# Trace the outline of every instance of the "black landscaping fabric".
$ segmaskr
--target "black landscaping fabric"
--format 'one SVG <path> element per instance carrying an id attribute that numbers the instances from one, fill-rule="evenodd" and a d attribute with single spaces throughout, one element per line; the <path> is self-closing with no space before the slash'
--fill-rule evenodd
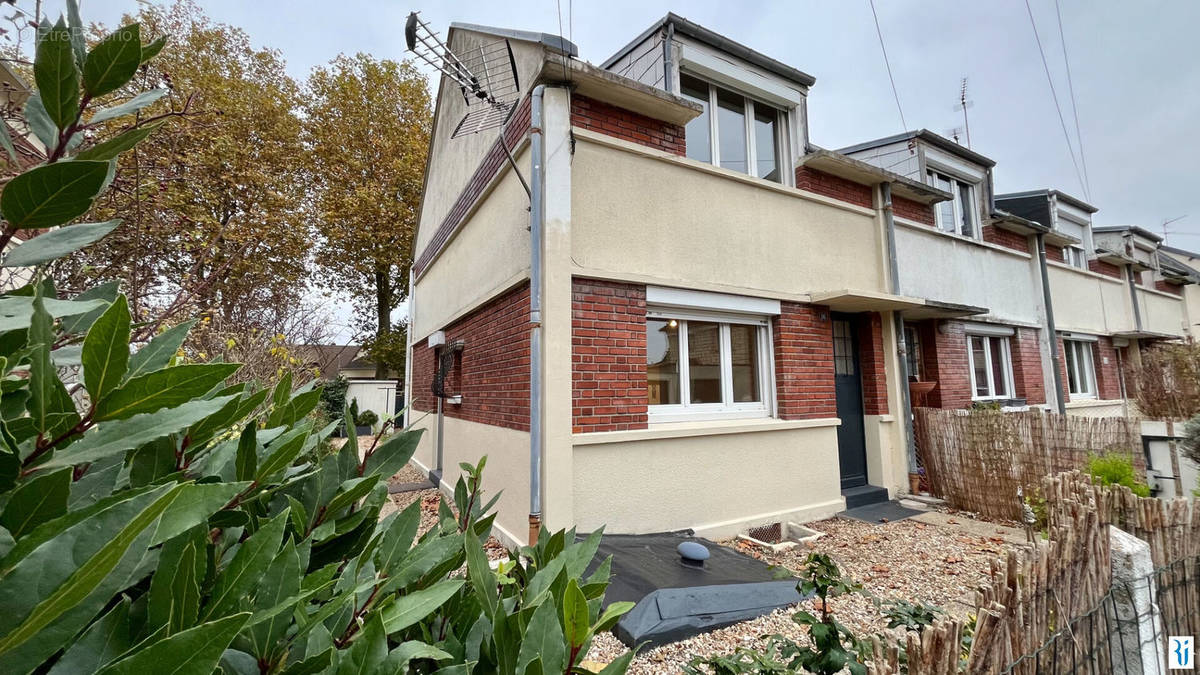
<path id="1" fill-rule="evenodd" d="M 837 515 L 875 524 L 880 524 L 902 520 L 921 514 L 923 511 L 912 509 L 902 506 L 896 501 L 888 501 L 859 507 L 842 512 Z"/>
<path id="2" fill-rule="evenodd" d="M 748 620 L 801 601 L 794 577 L 785 569 L 772 567 L 761 561 L 705 539 L 678 532 L 640 535 L 605 535 L 588 574 L 607 557 L 612 556 L 612 578 L 605 596 L 605 605 L 620 601 L 635 601 L 636 607 L 621 619 L 614 632 L 627 646 L 648 643 L 652 646 L 675 641 L 738 622 Z M 711 556 L 702 567 L 684 566 L 676 549 L 682 541 L 695 541 L 709 549 Z"/>

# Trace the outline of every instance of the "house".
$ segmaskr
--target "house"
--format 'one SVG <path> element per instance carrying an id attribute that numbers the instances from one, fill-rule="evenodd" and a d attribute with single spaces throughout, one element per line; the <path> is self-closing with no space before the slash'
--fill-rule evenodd
<path id="1" fill-rule="evenodd" d="M 453 54 L 509 53 L 515 93 L 506 124 L 480 133 L 463 132 L 479 118 L 471 92 L 447 75 L 440 80 L 410 283 L 408 385 L 411 424 L 426 430 L 414 459 L 448 488 L 457 464 L 488 456 L 485 488 L 502 489 L 496 526 L 508 543 L 525 543 L 542 527 L 633 533 L 692 529 L 705 536 L 724 537 L 762 523 L 810 520 L 907 491 L 913 463 L 909 402 L 961 409 L 980 401 L 1056 407 L 1069 399 L 1054 366 L 1060 334 L 1052 322 L 1060 265 L 1091 285 L 1084 292 L 1116 303 L 1107 276 L 1089 269 L 1099 254 L 1072 223 L 1090 225 L 1091 207 L 1063 195 L 1062 223 L 1028 217 L 994 193 L 991 159 L 923 129 L 831 152 L 810 142 L 806 110 L 815 77 L 670 13 L 599 66 L 581 62 L 574 45 L 558 36 L 454 23 L 444 37 Z M 1150 285 L 1132 291 L 1153 309 L 1142 324 L 1115 320 L 1100 327 L 1072 317 L 1068 328 L 1135 345 L 1169 323 L 1157 314 L 1168 295 Z M 1082 247 L 1081 267 L 1049 259 L 1046 250 Z M 938 382 L 931 391 L 910 382 Z"/>

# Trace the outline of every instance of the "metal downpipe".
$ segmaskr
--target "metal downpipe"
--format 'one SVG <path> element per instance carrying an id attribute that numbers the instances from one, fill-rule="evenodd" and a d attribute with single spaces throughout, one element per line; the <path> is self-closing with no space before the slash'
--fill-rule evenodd
<path id="1" fill-rule="evenodd" d="M 898 372 L 901 388 L 902 417 L 904 425 L 907 461 L 910 474 L 918 472 L 918 467 L 916 455 L 912 405 L 908 383 L 909 379 L 907 352 L 909 347 L 906 341 L 903 318 L 900 310 L 894 310 L 893 315 L 894 331 L 896 336 L 899 358 Z M 895 222 L 892 206 L 891 183 L 885 182 L 880 184 L 882 208 L 885 221 L 886 238 L 889 260 L 889 272 L 891 292 L 898 296 L 900 292 L 900 285 L 895 236 Z"/>
<path id="2" fill-rule="evenodd" d="M 1040 270 L 1048 336 L 1055 389 L 1055 403 L 1058 414 L 1065 415 L 1065 404 L 1063 390 L 1061 357 L 1058 347 L 1058 343 L 1049 278 L 1045 246 L 1044 233 L 1038 231 L 1036 235 L 1037 251 Z"/>
<path id="3" fill-rule="evenodd" d="M 530 301 L 530 501 L 528 545 L 535 545 L 540 532 L 542 515 L 542 467 L 544 444 L 542 410 L 543 369 L 542 354 L 542 253 L 544 226 L 544 171 L 545 151 L 543 127 L 544 85 L 536 85 L 531 94 L 530 138 L 531 162 L 530 230 L 531 238 Z"/>

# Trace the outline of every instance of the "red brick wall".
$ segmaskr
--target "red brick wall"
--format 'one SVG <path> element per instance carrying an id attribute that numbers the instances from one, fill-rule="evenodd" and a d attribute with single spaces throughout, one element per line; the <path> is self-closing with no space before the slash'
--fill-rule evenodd
<path id="1" fill-rule="evenodd" d="M 1038 334 L 1038 330 L 1030 328 L 1018 328 L 1010 342 L 1012 360 L 1015 397 L 1024 398 L 1030 406 L 1046 403 L 1046 396 Z"/>
<path id="2" fill-rule="evenodd" d="M 1163 280 L 1158 280 L 1154 282 L 1157 290 L 1178 295 L 1182 295 L 1183 291 L 1183 287 L 1180 285 L 1167 282 Z"/>
<path id="3" fill-rule="evenodd" d="M 464 401 L 459 405 L 447 404 L 442 407 L 447 417 L 525 431 L 529 430 L 529 288 L 527 283 L 505 293 L 445 328 L 447 342 L 465 341 L 457 371 L 447 382 L 447 394 L 461 394 Z M 436 365 L 435 350 L 424 341 L 413 346 L 412 386 L 413 409 L 423 411 L 436 410 L 436 398 L 430 393 Z"/>
<path id="4" fill-rule="evenodd" d="M 918 329 L 926 380 L 937 381 L 937 386 L 927 397 L 927 404 L 931 407 L 949 409 L 969 407 L 972 402 L 966 336 L 963 324 L 956 322 L 944 322 L 939 326 L 938 320 L 920 322 Z"/>
<path id="5" fill-rule="evenodd" d="M 683 127 L 635 113 L 585 96 L 573 95 L 571 99 L 571 122 L 573 126 L 594 131 L 681 156 L 685 155 L 685 139 Z"/>
<path id="6" fill-rule="evenodd" d="M 809 419 L 837 417 L 834 379 L 832 336 L 832 325 L 827 307 L 784 302 L 773 330 L 775 357 L 777 401 L 779 417 L 783 419 Z"/>
<path id="7" fill-rule="evenodd" d="M 1122 279 L 1121 268 L 1111 263 L 1097 259 L 1090 259 L 1088 262 L 1088 267 L 1090 271 L 1117 279 Z"/>
<path id="8" fill-rule="evenodd" d="M 868 415 L 888 415 L 888 403 L 882 332 L 882 320 L 880 314 L 874 312 L 863 315 L 858 323 L 858 339 L 864 406 L 864 413 Z"/>
<path id="9" fill-rule="evenodd" d="M 1069 379 L 1064 341 L 1061 336 L 1057 336 L 1057 347 L 1059 354 L 1063 401 L 1068 403 L 1071 399 L 1069 391 L 1070 386 Z"/>
<path id="10" fill-rule="evenodd" d="M 1025 253 L 1030 253 L 1028 237 L 989 224 L 982 227 L 982 236 L 984 241 Z"/>
<path id="11" fill-rule="evenodd" d="M 644 286 L 577 278 L 573 280 L 572 329 L 573 432 L 577 433 L 647 428 L 648 403 L 646 351 L 646 307 Z"/>
<path id="12" fill-rule="evenodd" d="M 872 188 L 849 180 L 813 169 L 806 166 L 802 166 L 796 169 L 796 188 L 809 191 L 853 204 L 869 208 L 873 208 Z"/>
<path id="13" fill-rule="evenodd" d="M 1048 260 L 1059 262 L 1065 262 L 1065 256 L 1062 248 L 1057 246 L 1047 245 L 1046 247 L 1046 256 Z"/>
<path id="14" fill-rule="evenodd" d="M 507 156 L 502 142 L 498 138 L 487 152 L 469 181 L 459 194 L 450 210 L 436 229 L 432 238 L 413 263 L 414 274 L 420 275 L 446 243 L 487 186 L 499 171 L 500 167 L 507 163 Z M 509 148 L 514 147 L 528 132 L 530 125 L 530 100 L 527 96 L 520 104 L 503 132 L 504 141 Z"/>
<path id="15" fill-rule="evenodd" d="M 933 207 L 901 197 L 893 196 L 893 211 L 895 216 L 933 226 L 935 225 L 935 219 Z"/>
<path id="16" fill-rule="evenodd" d="M 1098 394 L 1100 398 L 1108 400 L 1121 399 L 1118 363 L 1114 346 L 1110 337 L 1106 336 L 1100 336 L 1098 342 L 1094 344 L 1093 353 L 1094 365 L 1096 373 Z"/>

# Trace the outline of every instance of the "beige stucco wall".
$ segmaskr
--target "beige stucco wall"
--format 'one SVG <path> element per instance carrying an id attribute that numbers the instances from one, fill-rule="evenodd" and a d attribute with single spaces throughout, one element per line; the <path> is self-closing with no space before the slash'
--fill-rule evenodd
<path id="1" fill-rule="evenodd" d="M 816 196 L 808 197 L 793 189 L 781 189 L 706 165 L 607 140 L 599 142 L 577 131 L 578 142 L 573 164 L 571 257 L 577 275 L 621 278 L 703 290 L 713 290 L 767 297 L 801 297 L 817 291 L 850 288 L 875 291 L 886 291 L 878 253 L 880 236 L 874 210 L 835 206 Z"/>
<path id="2" fill-rule="evenodd" d="M 418 342 L 434 330 L 442 329 L 454 319 L 527 277 L 530 263 L 530 250 L 528 198 L 515 174 L 506 165 L 492 192 L 486 196 L 435 261 L 416 282 L 414 291 L 417 301 L 413 306 L 412 341 Z M 528 171 L 529 153 L 525 151 L 516 159 L 523 170 Z"/>
<path id="3" fill-rule="evenodd" d="M 794 428 L 795 423 L 768 420 L 749 425 L 779 429 L 637 440 L 638 432 L 616 432 L 587 435 L 591 437 L 627 438 L 631 440 L 580 445 L 577 435 L 574 453 L 575 520 L 582 532 L 607 524 L 608 533 L 646 533 L 691 527 L 703 536 L 716 538 L 732 536 L 750 526 L 787 519 L 808 522 L 844 509 L 839 486 L 836 420 L 811 421 L 822 426 Z M 728 430 L 748 425 L 727 422 L 722 425 Z"/>
<path id="4" fill-rule="evenodd" d="M 420 255 L 441 221 L 453 206 L 459 194 L 469 181 L 483 157 L 497 139 L 498 131 L 494 130 L 452 138 L 453 132 L 468 110 L 458 86 L 443 75 L 440 80 L 426 183 L 414 253 Z M 517 40 L 510 40 L 523 93 L 532 86 L 544 60 L 545 51 L 541 46 Z M 450 46 L 456 53 L 467 54 L 483 45 L 498 41 L 498 37 L 455 28 L 450 37 Z"/>
<path id="5" fill-rule="evenodd" d="M 1184 336 L 1187 322 L 1186 308 L 1182 299 L 1177 296 L 1154 290 L 1138 288 L 1137 293 L 1142 316 L 1143 329 L 1148 331 L 1173 335 Z"/>
<path id="6" fill-rule="evenodd" d="M 460 474 L 459 462 L 475 464 L 486 454 L 487 460 L 483 476 L 484 499 L 490 499 L 498 491 L 503 491 L 496 508 L 496 525 L 502 531 L 498 534 L 508 544 L 524 544 L 527 537 L 529 486 L 529 433 L 510 429 L 446 417 L 444 421 L 443 478 L 442 490 L 450 495 Z M 433 413 L 414 419 L 413 427 L 425 430 L 413 460 L 423 470 L 428 471 L 436 467 L 436 449 L 437 415 Z"/>
<path id="7" fill-rule="evenodd" d="M 1124 401 L 1119 400 L 1092 400 L 1068 401 L 1065 406 L 1067 414 L 1084 417 L 1118 417 L 1123 416 L 1128 412 L 1132 415 L 1132 409 L 1127 407 Z"/>
<path id="8" fill-rule="evenodd" d="M 1057 263 L 1047 263 L 1054 310 L 1056 327 L 1060 331 L 1105 334 L 1135 329 L 1126 282 Z"/>

